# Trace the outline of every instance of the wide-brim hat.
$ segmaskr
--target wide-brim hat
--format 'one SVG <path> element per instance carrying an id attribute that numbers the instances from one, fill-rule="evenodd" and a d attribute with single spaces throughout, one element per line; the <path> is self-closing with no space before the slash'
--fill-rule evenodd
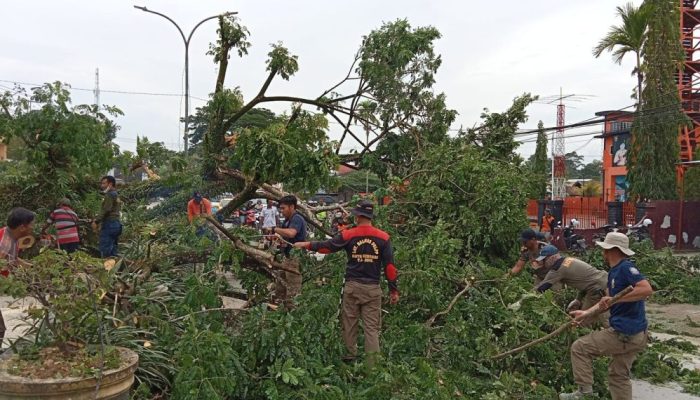
<path id="1" fill-rule="evenodd" d="M 373 204 L 368 201 L 364 200 L 359 202 L 357 206 L 351 210 L 351 213 L 356 216 L 364 217 L 370 219 L 374 219 L 373 210 Z"/>
<path id="2" fill-rule="evenodd" d="M 606 236 L 604 241 L 601 242 L 599 241 L 595 244 L 604 249 L 608 250 L 613 248 L 617 248 L 627 256 L 631 256 L 636 253 L 629 248 L 629 238 L 625 234 L 618 232 L 609 232 Z"/>

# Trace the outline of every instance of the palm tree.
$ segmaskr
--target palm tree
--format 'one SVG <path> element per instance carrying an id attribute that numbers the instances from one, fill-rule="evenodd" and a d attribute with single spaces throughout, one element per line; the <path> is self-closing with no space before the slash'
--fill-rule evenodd
<path id="1" fill-rule="evenodd" d="M 639 7 L 635 7 L 632 3 L 628 3 L 623 7 L 617 6 L 617 13 L 621 18 L 623 22 L 621 26 L 612 26 L 606 36 L 600 40 L 599 44 L 593 49 L 593 53 L 596 58 L 600 57 L 604 51 L 612 52 L 613 59 L 616 63 L 621 64 L 622 60 L 630 51 L 636 55 L 636 67 L 632 72 L 633 76 L 636 73 L 638 82 L 636 95 L 638 102 L 638 108 L 641 104 L 641 95 L 643 79 L 643 74 L 641 68 L 642 49 L 646 36 L 648 22 L 651 15 L 647 7 L 643 4 Z"/>

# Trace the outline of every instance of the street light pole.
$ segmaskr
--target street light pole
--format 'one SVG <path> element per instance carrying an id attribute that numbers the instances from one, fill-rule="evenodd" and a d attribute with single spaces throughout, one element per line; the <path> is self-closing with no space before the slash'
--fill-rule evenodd
<path id="1" fill-rule="evenodd" d="M 162 17 L 168 20 L 176 27 L 182 38 L 185 46 L 185 114 L 184 133 L 183 137 L 184 143 L 184 149 L 185 155 L 187 155 L 188 149 L 189 110 L 189 45 L 192 37 L 197 28 L 205 22 L 221 16 L 228 16 L 237 14 L 237 12 L 227 12 L 220 15 L 217 15 L 206 18 L 197 23 L 188 36 L 186 37 L 184 33 L 177 23 L 169 17 L 161 13 L 147 9 L 145 6 L 138 6 L 134 5 L 133 7 L 142 11 L 154 14 Z"/>

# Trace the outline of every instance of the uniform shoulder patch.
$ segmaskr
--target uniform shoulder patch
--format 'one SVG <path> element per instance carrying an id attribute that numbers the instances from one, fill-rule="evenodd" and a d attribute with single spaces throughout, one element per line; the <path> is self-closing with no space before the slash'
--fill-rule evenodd
<path id="1" fill-rule="evenodd" d="M 640 273 L 640 271 L 635 267 L 630 267 L 629 270 L 631 274 L 635 275 L 639 275 Z"/>
<path id="2" fill-rule="evenodd" d="M 573 258 L 567 258 L 563 261 L 562 266 L 568 268 L 572 265 L 572 264 L 574 260 Z"/>

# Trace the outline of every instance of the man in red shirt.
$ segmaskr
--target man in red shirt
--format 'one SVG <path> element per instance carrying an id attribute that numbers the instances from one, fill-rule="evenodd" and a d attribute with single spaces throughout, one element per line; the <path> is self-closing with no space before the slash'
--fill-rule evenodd
<path id="1" fill-rule="evenodd" d="M 72 253 L 78 250 L 80 243 L 80 239 L 78 229 L 79 218 L 72 208 L 69 199 L 64 198 L 59 201 L 58 206 L 49 216 L 42 229 L 43 234 L 49 226 L 54 224 L 56 228 L 58 247 L 68 253 Z"/>
<path id="2" fill-rule="evenodd" d="M 372 226 L 373 206 L 370 201 L 362 201 L 352 211 L 358 226 L 344 230 L 330 240 L 322 242 L 294 242 L 294 247 L 315 251 L 326 254 L 342 250 L 346 251 L 348 258 L 345 276 L 346 284 L 343 292 L 341 320 L 344 341 L 347 351 L 344 361 L 353 361 L 357 355 L 358 319 L 362 319 L 365 338 L 365 352 L 370 356 L 367 361 L 371 364 L 374 360 L 372 353 L 379 353 L 379 336 L 381 328 L 381 314 L 382 292 L 380 285 L 380 277 L 383 270 L 388 282 L 391 304 L 396 304 L 400 298 L 397 283 L 397 271 L 394 265 L 393 253 L 389 234 Z"/>
<path id="3" fill-rule="evenodd" d="M 19 248 L 19 240 L 25 237 L 32 235 L 35 216 L 33 212 L 23 208 L 15 208 L 10 211 L 7 220 L 7 226 L 0 229 L 0 276 L 7 277 L 13 267 L 22 261 L 18 258 Z M 6 329 L 1 311 L 0 312 L 0 345 L 1 345 Z"/>

